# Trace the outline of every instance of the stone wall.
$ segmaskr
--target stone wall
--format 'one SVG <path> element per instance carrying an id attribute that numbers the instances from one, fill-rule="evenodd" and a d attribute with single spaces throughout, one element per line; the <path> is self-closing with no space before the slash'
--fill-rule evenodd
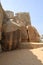
<path id="1" fill-rule="evenodd" d="M 6 15 L 9 16 L 7 17 L 11 19 L 14 18 L 14 12 L 10 11 L 6 11 Z"/>
<path id="2" fill-rule="evenodd" d="M 19 44 L 20 42 L 21 44 L 20 35 L 20 30 L 18 28 L 18 30 L 10 32 L 4 33 L 3 31 L 2 36 L 2 42 L 1 47 L 3 51 L 9 51 L 17 48 Z"/>
<path id="3" fill-rule="evenodd" d="M 19 21 L 19 23 L 22 22 L 24 22 L 22 23 L 26 25 L 24 26 L 31 25 L 30 14 L 27 12 L 22 12 L 14 14 L 16 15 L 16 21 Z"/>
<path id="4" fill-rule="evenodd" d="M 3 9 L 0 3 L 0 41 L 1 39 L 2 28 L 3 18 Z"/>
<path id="5" fill-rule="evenodd" d="M 30 18 L 30 14 L 28 12 L 24 12 L 16 13 L 14 17 L 14 13 L 11 11 L 7 11 L 7 12 L 3 10 L 2 6 L 1 5 L 0 3 L 1 8 L 0 6 L 0 39 L 2 43 L 1 46 L 2 46 L 2 50 L 6 50 L 5 51 L 9 50 L 14 49 L 18 46 L 19 46 L 19 43 L 24 42 L 40 42 L 40 36 L 36 28 L 32 26 Z M 1 37 L 2 37 L 2 38 L 1 39 Z"/>
<path id="6" fill-rule="evenodd" d="M 28 29 L 28 39 L 29 37 L 28 41 L 33 42 L 40 42 L 40 36 L 37 30 L 34 26 L 30 26 L 29 24 Z"/>

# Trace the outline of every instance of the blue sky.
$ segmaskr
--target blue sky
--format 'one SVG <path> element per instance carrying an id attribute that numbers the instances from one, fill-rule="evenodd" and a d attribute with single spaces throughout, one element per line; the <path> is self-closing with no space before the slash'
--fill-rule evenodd
<path id="1" fill-rule="evenodd" d="M 32 25 L 36 27 L 36 28 L 40 34 L 43 34 L 43 0 L 1 0 L 2 5 L 5 10 L 11 10 L 15 12 L 13 13 L 20 12 L 29 12 L 30 13 L 31 21 Z"/>

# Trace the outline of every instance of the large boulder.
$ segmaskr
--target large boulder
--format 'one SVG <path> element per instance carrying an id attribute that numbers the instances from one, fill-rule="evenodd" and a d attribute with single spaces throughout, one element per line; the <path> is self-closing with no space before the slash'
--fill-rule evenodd
<path id="1" fill-rule="evenodd" d="M 5 33 L 4 31 L 2 34 L 2 42 L 1 47 L 3 51 L 9 51 L 17 48 L 20 42 L 21 42 L 20 39 L 20 30 L 18 28 L 18 30 L 10 32 Z"/>
<path id="2" fill-rule="evenodd" d="M 1 41 L 2 39 L 1 43 L 1 47 L 3 51 L 6 51 L 11 50 L 17 48 L 20 42 L 20 32 L 19 27 L 16 23 L 12 23 L 12 21 L 8 20 L 10 21 L 5 22 L 2 27 L 2 36 L 1 34 L 2 38 Z"/>
<path id="3" fill-rule="evenodd" d="M 20 28 L 19 30 L 20 26 L 19 25 L 11 20 L 8 20 L 7 22 L 3 24 L 3 26 L 2 37 L 2 41 L 1 46 L 3 51 L 6 51 L 11 50 L 17 48 L 20 42 L 21 42 L 20 37 Z"/>
<path id="4" fill-rule="evenodd" d="M 28 26 L 28 30 L 27 28 L 28 32 L 28 41 L 31 42 L 40 42 L 40 36 L 38 32 L 35 27 L 31 26 Z"/>

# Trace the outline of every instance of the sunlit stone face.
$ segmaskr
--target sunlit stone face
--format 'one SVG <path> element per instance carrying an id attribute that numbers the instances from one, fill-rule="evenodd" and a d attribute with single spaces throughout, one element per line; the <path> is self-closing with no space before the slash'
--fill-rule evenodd
<path id="1" fill-rule="evenodd" d="M 25 27 L 28 29 L 28 26 Z"/>

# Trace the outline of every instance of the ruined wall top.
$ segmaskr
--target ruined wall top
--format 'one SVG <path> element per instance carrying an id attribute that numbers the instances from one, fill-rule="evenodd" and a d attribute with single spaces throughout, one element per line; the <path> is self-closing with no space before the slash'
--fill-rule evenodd
<path id="1" fill-rule="evenodd" d="M 15 14 L 15 15 L 14 17 L 14 12 L 12 11 L 5 11 L 2 7 L 1 2 L 0 5 L 0 41 L 1 39 L 2 28 L 4 25 L 5 23 L 6 25 L 8 21 L 11 22 L 8 20 L 13 19 L 14 19 L 14 23 L 16 20 L 16 23 L 19 22 L 21 26 L 22 25 L 28 26 L 26 25 L 31 25 L 30 14 L 27 12 L 20 12 Z M 1 25 L 3 24 L 3 26 Z M 7 26 L 8 26 L 9 25 L 7 25 Z M 6 27 L 5 26 L 5 28 L 6 28 Z"/>
<path id="2" fill-rule="evenodd" d="M 6 11 L 6 13 L 9 19 L 10 17 L 10 19 L 14 18 L 14 12 L 12 11 Z"/>
<path id="3" fill-rule="evenodd" d="M 29 25 L 31 25 L 30 14 L 27 12 L 19 12 L 21 13 L 16 13 L 16 18 L 19 22 L 23 22 L 26 26 Z"/>

